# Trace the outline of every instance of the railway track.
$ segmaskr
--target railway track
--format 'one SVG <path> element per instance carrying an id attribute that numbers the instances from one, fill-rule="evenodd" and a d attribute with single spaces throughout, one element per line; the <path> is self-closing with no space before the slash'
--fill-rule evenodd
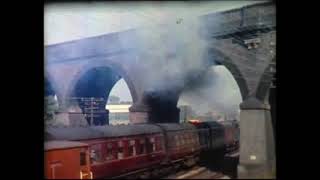
<path id="1" fill-rule="evenodd" d="M 177 173 L 165 177 L 162 179 L 231 179 L 230 177 L 220 172 L 216 172 L 209 169 L 198 165 L 194 166 L 194 167 L 178 171 Z M 234 159 L 239 157 L 239 150 L 235 150 L 235 151 L 229 153 L 224 156 L 227 158 Z"/>
<path id="2" fill-rule="evenodd" d="M 239 150 L 235 150 L 237 151 L 234 151 L 225 155 L 225 157 L 235 158 L 239 157 L 239 153 L 240 154 Z"/>
<path id="3" fill-rule="evenodd" d="M 185 177 L 186 177 L 187 174 L 188 176 L 188 172 L 190 175 L 190 171 L 191 172 L 196 174 L 201 172 L 204 170 L 205 170 L 205 168 L 198 166 L 194 166 L 194 167 L 182 170 L 181 170 L 178 172 L 174 174 L 172 174 L 161 179 L 181 179 Z"/>
<path id="4" fill-rule="evenodd" d="M 192 176 L 187 177 L 187 179 L 230 179 L 230 178 L 221 173 L 217 172 L 209 171 L 211 170 L 207 170 L 199 174 Z"/>
<path id="5" fill-rule="evenodd" d="M 230 178 L 221 173 L 217 172 L 214 172 L 210 170 L 205 167 L 196 166 L 192 168 L 180 171 L 178 173 L 168 176 L 162 179 L 230 179 Z"/>

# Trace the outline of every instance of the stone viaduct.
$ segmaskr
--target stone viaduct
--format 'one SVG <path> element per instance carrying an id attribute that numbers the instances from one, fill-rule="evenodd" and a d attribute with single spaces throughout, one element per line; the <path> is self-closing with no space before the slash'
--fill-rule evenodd
<path id="1" fill-rule="evenodd" d="M 240 163 L 238 167 L 239 177 L 270 177 L 271 173 L 275 167 L 275 158 L 273 130 L 270 111 L 270 106 L 268 101 L 270 88 L 275 73 L 276 34 L 275 7 L 274 3 L 261 3 L 219 13 L 209 14 L 199 17 L 203 23 L 201 36 L 210 44 L 209 53 L 213 56 L 212 61 L 218 62 L 219 65 L 224 65 L 232 74 L 240 89 L 243 101 L 240 105 L 240 139 L 241 143 L 240 152 Z M 152 67 L 148 67 L 137 51 L 134 42 L 139 40 L 135 38 L 136 29 L 120 32 L 47 46 L 45 48 L 45 79 L 52 88 L 59 101 L 61 112 L 66 114 L 70 120 L 78 117 L 70 111 L 69 97 L 101 97 L 106 101 L 112 88 L 119 79 L 123 78 L 126 82 L 132 95 L 133 103 L 130 109 L 130 119 L 131 123 L 156 122 L 178 122 L 179 110 L 176 106 L 182 89 L 171 90 L 163 89 L 150 92 L 144 82 L 145 77 L 152 72 Z M 108 116 L 108 112 L 104 106 L 100 108 L 105 120 Z M 78 113 L 82 111 L 80 106 Z M 109 122 L 101 122 L 104 124 Z"/>

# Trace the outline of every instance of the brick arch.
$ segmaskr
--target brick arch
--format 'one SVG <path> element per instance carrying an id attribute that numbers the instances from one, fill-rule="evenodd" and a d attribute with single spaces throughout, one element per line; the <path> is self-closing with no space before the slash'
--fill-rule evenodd
<path id="1" fill-rule="evenodd" d="M 224 65 L 231 73 L 233 77 L 237 83 L 240 90 L 241 96 L 243 100 L 247 98 L 248 95 L 249 97 L 249 89 L 246 81 L 244 77 L 239 69 L 232 59 L 219 50 L 215 48 L 210 48 L 209 51 L 211 55 L 215 57 L 213 63 L 220 65 Z"/>
<path id="2" fill-rule="evenodd" d="M 60 92 L 58 91 L 58 87 L 56 82 L 50 74 L 51 73 L 45 73 L 44 80 L 44 86 L 49 85 L 52 90 L 57 97 L 58 103 L 59 104 L 63 103 L 62 102 L 62 98 L 61 98 L 62 96 Z M 46 84 L 47 83 L 49 84 Z M 45 92 L 45 89 L 44 90 Z"/>
<path id="3" fill-rule="evenodd" d="M 267 98 L 268 94 L 272 81 L 273 77 L 274 77 L 275 73 L 271 72 L 271 69 L 276 67 L 275 66 L 273 63 L 271 63 L 266 67 L 268 68 L 265 68 L 264 72 L 261 77 L 259 81 L 255 96 L 260 100 L 263 101 Z M 272 62 L 275 62 L 275 59 L 273 59 Z"/>
<path id="4" fill-rule="evenodd" d="M 131 79 L 130 80 L 130 75 L 124 70 L 122 66 L 114 63 L 108 62 L 109 63 L 102 62 L 100 63 L 88 63 L 83 66 L 75 75 L 72 79 L 69 85 L 67 90 L 66 97 L 70 97 L 72 94 L 77 83 L 86 73 L 95 68 L 105 67 L 109 68 L 114 72 L 123 78 L 127 84 L 128 87 L 131 95 L 132 97 L 133 102 L 136 102 L 138 98 L 138 97 L 135 86 Z"/>

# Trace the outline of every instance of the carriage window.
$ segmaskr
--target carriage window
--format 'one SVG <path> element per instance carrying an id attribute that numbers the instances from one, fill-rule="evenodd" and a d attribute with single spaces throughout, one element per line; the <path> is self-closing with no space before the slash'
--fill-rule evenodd
<path id="1" fill-rule="evenodd" d="M 187 134 L 184 134 L 183 137 L 185 145 L 186 144 L 188 144 L 188 141 Z"/>
<path id="2" fill-rule="evenodd" d="M 179 146 L 180 144 L 179 137 L 180 136 L 176 135 L 174 137 L 176 144 L 176 146 Z"/>
<path id="3" fill-rule="evenodd" d="M 190 134 L 190 143 L 193 144 L 194 142 L 194 135 L 192 134 Z"/>
<path id="4" fill-rule="evenodd" d="M 102 162 L 101 149 L 101 144 L 94 144 L 96 145 L 92 145 L 90 151 L 90 159 L 92 163 Z"/>
<path id="5" fill-rule="evenodd" d="M 189 134 L 186 134 L 186 138 L 187 144 L 191 144 L 191 134 L 187 133 Z"/>
<path id="6" fill-rule="evenodd" d="M 185 144 L 188 144 L 188 139 L 187 134 L 184 134 L 183 136 Z"/>
<path id="7" fill-rule="evenodd" d="M 151 147 L 153 152 L 156 151 L 156 144 L 155 137 L 153 137 L 149 139 L 151 144 Z"/>
<path id="8" fill-rule="evenodd" d="M 121 159 L 123 159 L 124 155 L 123 156 L 124 152 L 123 143 L 124 142 L 120 141 L 118 143 L 118 157 L 116 158 Z"/>
<path id="9" fill-rule="evenodd" d="M 162 137 L 157 137 L 156 140 L 156 149 L 157 151 L 161 151 L 162 149 Z"/>
<path id="10" fill-rule="evenodd" d="M 181 135 L 179 135 L 181 134 L 177 135 L 179 144 L 180 146 L 184 144 L 182 144 Z"/>
<path id="11" fill-rule="evenodd" d="M 193 137 L 193 143 L 198 143 L 198 139 L 200 138 L 197 138 L 197 134 L 194 134 Z"/>
<path id="12" fill-rule="evenodd" d="M 185 143 L 184 138 L 182 133 L 179 137 L 180 137 L 181 145 L 184 145 Z"/>
<path id="13" fill-rule="evenodd" d="M 147 153 L 149 153 L 153 152 L 153 150 L 154 138 L 146 138 L 146 143 Z"/>
<path id="14" fill-rule="evenodd" d="M 86 150 L 85 149 L 81 149 L 80 156 L 80 166 L 85 166 L 86 164 Z"/>
<path id="15" fill-rule="evenodd" d="M 176 143 L 175 136 L 170 133 L 168 133 L 168 139 L 170 139 L 170 141 L 168 141 L 168 146 L 171 147 L 176 146 L 176 145 L 175 141 Z"/>
<path id="16" fill-rule="evenodd" d="M 189 144 L 189 134 L 187 134 L 189 133 L 185 134 L 184 138 L 185 137 L 186 144 Z"/>
<path id="17" fill-rule="evenodd" d="M 128 156 L 135 156 L 136 155 L 135 148 L 135 141 L 134 140 L 130 140 L 129 143 L 129 148 L 128 146 L 129 150 L 128 148 L 129 152 L 128 150 Z"/>
<path id="18" fill-rule="evenodd" d="M 145 145 L 145 141 L 141 139 L 137 145 L 137 150 L 136 154 L 139 155 L 144 153 Z"/>
<path id="19" fill-rule="evenodd" d="M 197 138 L 197 135 L 195 133 L 193 136 L 193 143 L 196 143 L 194 144 L 198 143 L 198 140 L 200 137 Z"/>
<path id="20" fill-rule="evenodd" d="M 113 151 L 114 151 L 113 148 L 113 144 L 112 143 L 108 143 L 107 146 L 106 150 L 107 150 L 106 160 L 111 160 L 115 159 Z"/>
<path id="21" fill-rule="evenodd" d="M 178 135 L 175 135 L 174 137 L 177 142 L 178 140 Z"/>

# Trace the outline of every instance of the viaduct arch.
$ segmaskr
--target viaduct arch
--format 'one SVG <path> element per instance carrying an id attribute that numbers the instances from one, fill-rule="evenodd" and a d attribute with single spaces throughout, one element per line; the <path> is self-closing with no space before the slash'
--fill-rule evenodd
<path id="1" fill-rule="evenodd" d="M 272 60 L 274 55 L 270 52 L 275 51 L 275 8 L 273 3 L 263 3 L 221 13 L 208 14 L 204 18 L 208 24 L 218 18 L 220 22 L 205 27 L 210 35 L 206 37 L 211 46 L 210 50 L 216 61 L 225 66 L 231 73 L 239 86 L 243 100 L 241 104 L 240 125 L 241 132 L 240 163 L 238 170 L 239 177 L 252 177 L 252 173 L 261 177 L 269 177 L 271 169 L 275 167 L 274 142 L 270 113 L 270 105 L 265 101 L 272 78 L 270 70 L 272 66 Z M 144 79 L 150 73 L 143 64 L 143 60 L 134 49 L 134 43 L 126 43 L 123 37 L 136 37 L 135 30 L 125 31 L 48 46 L 45 49 L 46 71 L 59 100 L 63 104 L 62 109 L 68 114 L 68 98 L 77 95 L 76 89 L 82 78 L 95 69 L 104 69 L 104 73 L 109 74 L 102 78 L 105 82 L 103 88 L 108 89 L 114 85 L 117 79 L 109 78 L 115 74 L 124 78 L 128 85 L 133 99 L 133 104 L 130 110 L 130 119 L 132 123 L 151 122 L 178 122 L 179 109 L 176 107 L 179 95 L 183 89 L 161 89 L 150 93 L 144 83 Z M 77 94 L 101 96 L 100 92 L 91 94 L 87 91 L 82 91 Z M 130 41 L 137 41 L 137 39 L 131 38 Z"/>

